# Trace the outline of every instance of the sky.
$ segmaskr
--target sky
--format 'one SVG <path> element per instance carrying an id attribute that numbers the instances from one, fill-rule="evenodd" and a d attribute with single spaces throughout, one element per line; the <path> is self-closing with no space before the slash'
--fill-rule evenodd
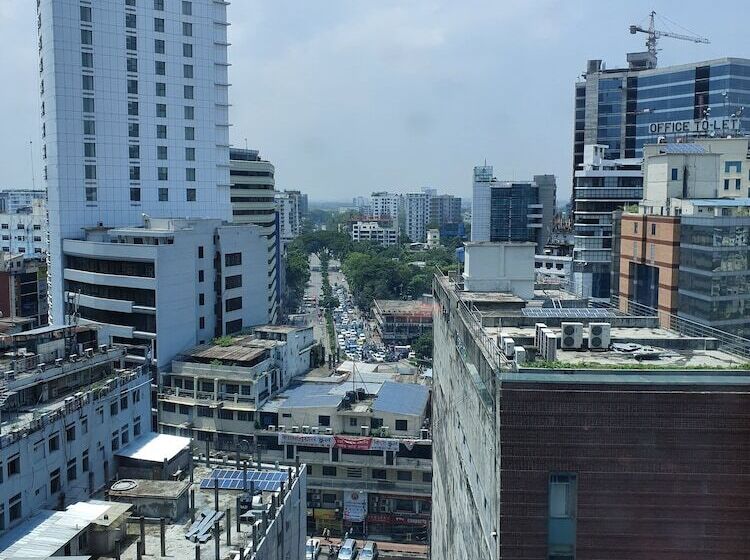
<path id="1" fill-rule="evenodd" d="M 644 50 L 645 35 L 629 35 L 629 23 L 646 26 L 648 13 L 654 8 L 668 19 L 659 23 L 666 30 L 685 33 L 683 28 L 711 39 L 710 46 L 664 38 L 660 43 L 660 66 L 729 56 L 750 57 L 745 21 L 746 3 L 739 0 L 717 0 L 709 5 L 692 0 L 613 1 L 553 0 L 236 0 L 227 8 L 230 21 L 231 140 L 236 146 L 256 148 L 276 166 L 277 189 L 302 189 L 314 201 L 348 200 L 375 190 L 411 191 L 429 187 L 468 198 L 471 193 L 472 168 L 486 160 L 499 179 L 528 179 L 535 174 L 552 173 L 558 176 L 558 202 L 567 200 L 570 194 L 574 84 L 589 58 L 602 58 L 609 67 L 624 66 L 626 52 Z M 32 158 L 36 186 L 41 186 L 35 5 L 32 0 L 0 0 L 0 67 L 6 82 L 0 88 L 0 187 L 32 187 Z"/>

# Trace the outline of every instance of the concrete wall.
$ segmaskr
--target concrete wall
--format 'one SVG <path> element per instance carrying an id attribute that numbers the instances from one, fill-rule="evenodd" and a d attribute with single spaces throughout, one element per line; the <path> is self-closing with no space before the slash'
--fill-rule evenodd
<path id="1" fill-rule="evenodd" d="M 524 299 L 533 299 L 535 243 L 467 243 L 465 247 L 465 266 L 464 279 L 466 291 L 491 292 L 510 292 Z"/>

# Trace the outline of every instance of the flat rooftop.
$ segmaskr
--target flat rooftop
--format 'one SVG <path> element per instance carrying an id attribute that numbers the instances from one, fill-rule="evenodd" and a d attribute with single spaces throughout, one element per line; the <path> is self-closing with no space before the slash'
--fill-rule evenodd
<path id="1" fill-rule="evenodd" d="M 374 303 L 382 313 L 391 314 L 420 314 L 418 315 L 432 314 L 432 305 L 423 301 L 417 300 L 375 300 Z"/>
<path id="2" fill-rule="evenodd" d="M 245 362 L 254 365 L 266 354 L 268 350 L 282 344 L 280 341 L 260 339 L 252 335 L 233 337 L 223 337 L 220 343 L 213 342 L 197 346 L 181 354 L 181 358 L 191 358 L 196 360 L 205 361 L 219 360 L 235 362 Z M 175 361 L 185 361 L 178 356 Z"/>
<path id="3" fill-rule="evenodd" d="M 121 498 L 125 501 L 135 498 L 147 498 L 174 499 L 178 498 L 190 489 L 191 485 L 189 481 L 156 480 L 134 479 L 123 479 L 115 482 L 109 489 L 109 495 L 114 497 Z"/>
<path id="4" fill-rule="evenodd" d="M 150 432 L 139 437 L 115 453 L 116 456 L 137 460 L 149 462 L 161 463 L 165 460 L 171 460 L 190 445 L 190 438 L 172 435 Z"/>
<path id="5" fill-rule="evenodd" d="M 265 326 L 255 327 L 253 330 L 257 332 L 271 332 L 275 333 L 288 334 L 294 332 L 313 328 L 310 326 L 304 326 L 282 325 L 263 325 Z"/>

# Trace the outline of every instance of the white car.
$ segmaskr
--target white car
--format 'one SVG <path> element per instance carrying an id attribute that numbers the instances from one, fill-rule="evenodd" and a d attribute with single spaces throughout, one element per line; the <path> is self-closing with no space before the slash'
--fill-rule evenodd
<path id="1" fill-rule="evenodd" d="M 321 552 L 321 547 L 319 539 L 307 539 L 305 551 L 305 560 L 317 560 Z"/>

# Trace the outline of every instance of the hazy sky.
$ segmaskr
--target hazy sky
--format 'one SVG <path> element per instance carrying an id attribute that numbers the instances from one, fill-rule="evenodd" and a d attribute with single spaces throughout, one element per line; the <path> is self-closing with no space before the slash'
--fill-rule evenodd
<path id="1" fill-rule="evenodd" d="M 679 24 L 711 39 L 711 46 L 663 39 L 661 65 L 729 56 L 749 57 L 745 1 L 715 1 L 709 5 L 691 0 L 660 1 L 494 0 L 431 1 L 423 0 L 236 0 L 229 6 L 232 140 L 237 145 L 255 147 L 276 165 L 277 188 L 301 188 L 314 200 L 343 200 L 378 189 L 413 190 L 428 186 L 469 197 L 472 167 L 487 159 L 500 179 L 525 179 L 536 173 L 557 174 L 559 198 L 569 196 L 574 82 L 589 58 L 603 58 L 609 67 L 622 66 L 628 51 L 642 50 L 645 36 L 628 34 L 629 23 L 644 23 L 652 7 Z M 0 66 L 5 82 L 0 89 L 0 186 L 31 187 L 30 139 L 39 159 L 38 79 L 36 49 L 35 1 L 29 0 L 0 0 Z M 36 182 L 40 185 L 41 164 L 36 160 Z M 667 28 L 681 33 L 681 28 L 668 24 Z"/>

